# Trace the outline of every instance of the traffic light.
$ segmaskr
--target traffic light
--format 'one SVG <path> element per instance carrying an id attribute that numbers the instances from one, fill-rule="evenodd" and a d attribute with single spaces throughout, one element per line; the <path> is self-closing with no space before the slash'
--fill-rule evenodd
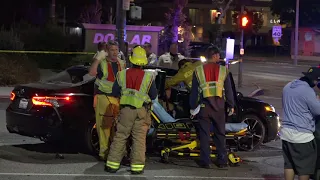
<path id="1" fill-rule="evenodd" d="M 245 28 L 246 27 L 248 26 L 249 20 L 247 16 L 243 16 L 241 19 L 241 27 Z"/>

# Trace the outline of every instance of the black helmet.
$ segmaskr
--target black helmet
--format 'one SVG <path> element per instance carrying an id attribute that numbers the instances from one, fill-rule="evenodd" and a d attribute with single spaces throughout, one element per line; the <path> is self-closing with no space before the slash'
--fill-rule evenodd
<path id="1" fill-rule="evenodd" d="M 211 45 L 213 46 L 210 46 L 206 49 L 205 54 L 205 56 L 207 60 L 210 59 L 211 59 L 212 55 L 216 54 L 220 54 L 220 49 L 218 47 Z"/>

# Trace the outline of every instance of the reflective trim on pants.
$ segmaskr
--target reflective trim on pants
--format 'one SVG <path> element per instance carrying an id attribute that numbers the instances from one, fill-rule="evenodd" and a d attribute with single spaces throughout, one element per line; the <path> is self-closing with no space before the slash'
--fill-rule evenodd
<path id="1" fill-rule="evenodd" d="M 131 171 L 137 171 L 135 172 L 143 171 L 143 170 L 145 166 L 146 165 L 138 165 L 132 164 L 131 167 Z"/>
<path id="2" fill-rule="evenodd" d="M 120 168 L 120 163 L 113 162 L 109 161 L 107 161 L 106 166 L 112 169 L 116 170 Z"/>
<path id="3" fill-rule="evenodd" d="M 143 108 L 136 109 L 132 109 L 129 107 L 125 107 L 121 109 L 119 122 L 117 124 L 117 129 L 116 134 L 111 145 L 107 160 L 114 162 L 121 162 L 128 139 L 131 134 L 132 138 L 132 142 L 131 159 L 132 167 L 131 165 L 133 171 L 140 171 L 144 168 L 140 166 L 145 164 L 146 140 L 147 132 L 151 124 L 151 119 L 150 112 Z"/>

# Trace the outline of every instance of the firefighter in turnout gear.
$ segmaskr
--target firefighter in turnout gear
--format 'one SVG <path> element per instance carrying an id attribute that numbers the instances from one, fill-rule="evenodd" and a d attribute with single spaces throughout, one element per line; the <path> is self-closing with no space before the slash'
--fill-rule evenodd
<path id="1" fill-rule="evenodd" d="M 116 97 L 120 97 L 120 115 L 117 127 L 116 134 L 112 143 L 105 167 L 106 172 L 116 173 L 120 167 L 120 163 L 123 157 L 125 147 L 130 134 L 132 137 L 131 164 L 131 174 L 139 174 L 143 173 L 145 164 L 146 138 L 147 132 L 151 124 L 151 116 L 150 112 L 152 100 L 156 99 L 157 95 L 157 91 L 154 79 L 154 75 L 152 72 L 144 71 L 141 67 L 148 64 L 145 50 L 140 45 L 134 48 L 130 57 L 130 61 L 133 65 L 133 67 L 122 71 L 117 74 L 117 78 L 112 89 L 112 95 Z"/>
<path id="2" fill-rule="evenodd" d="M 207 64 L 202 65 L 197 67 L 193 75 L 192 87 L 191 89 L 190 100 L 191 114 L 200 104 L 200 111 L 197 118 L 199 119 L 199 126 L 198 130 L 200 141 L 200 159 L 199 166 L 205 168 L 210 168 L 210 156 L 211 152 L 210 143 L 210 127 L 213 126 L 213 140 L 216 147 L 218 156 L 217 159 L 217 166 L 221 168 L 227 167 L 228 161 L 226 147 L 225 127 L 226 121 L 225 112 L 225 104 L 227 104 L 231 112 L 228 114 L 233 114 L 234 110 L 234 98 L 230 79 L 226 66 L 220 65 L 218 64 L 220 57 L 220 52 L 218 48 L 211 46 L 206 51 Z"/>
<path id="3" fill-rule="evenodd" d="M 118 58 L 118 54 L 119 50 L 118 43 L 114 41 L 109 41 L 107 45 L 107 49 L 108 57 L 104 58 L 95 59 L 90 69 L 89 75 L 96 76 L 95 87 L 95 91 L 96 95 L 94 104 L 96 116 L 96 126 L 98 134 L 100 147 L 99 157 L 103 160 L 106 160 L 106 158 L 110 144 L 110 137 L 114 132 L 114 122 L 119 113 L 119 99 L 111 96 L 110 95 L 112 91 L 112 87 L 115 80 L 117 72 L 125 69 L 125 62 Z"/>

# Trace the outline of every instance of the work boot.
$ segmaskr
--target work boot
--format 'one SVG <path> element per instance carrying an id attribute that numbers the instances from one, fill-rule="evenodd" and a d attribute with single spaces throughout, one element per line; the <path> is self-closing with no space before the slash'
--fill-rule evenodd
<path id="1" fill-rule="evenodd" d="M 223 169 L 224 168 L 228 168 L 228 164 L 217 164 L 217 167 Z"/>
<path id="2" fill-rule="evenodd" d="M 211 169 L 212 168 L 210 164 L 204 163 L 203 161 L 199 160 L 200 161 L 196 161 L 196 163 L 200 168 Z"/>
<path id="3" fill-rule="evenodd" d="M 140 171 L 131 171 L 131 174 L 134 175 L 139 175 L 144 173 L 144 170 Z"/>
<path id="4" fill-rule="evenodd" d="M 109 167 L 105 166 L 104 170 L 107 172 L 111 173 L 115 173 L 120 169 L 113 169 Z"/>

